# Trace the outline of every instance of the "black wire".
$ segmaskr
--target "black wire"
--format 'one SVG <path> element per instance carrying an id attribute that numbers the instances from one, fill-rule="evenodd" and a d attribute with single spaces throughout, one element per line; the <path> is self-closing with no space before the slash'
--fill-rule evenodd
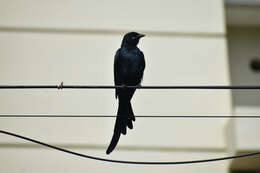
<path id="1" fill-rule="evenodd" d="M 156 165 L 168 165 L 187 164 L 191 164 L 200 163 L 211 162 L 227 160 L 234 159 L 251 156 L 258 155 L 260 154 L 260 152 L 256 152 L 238 155 L 234 156 L 226 157 L 215 158 L 211 159 L 199 160 L 183 161 L 171 162 L 150 162 L 140 161 L 142 162 L 134 161 L 130 161 L 114 160 L 101 158 L 87 155 L 79 153 L 62 148 L 38 141 L 34 139 L 23 136 L 9 132 L 2 130 L 0 130 L 0 133 L 22 139 L 28 141 L 54 149 L 60 151 L 70 154 L 75 155 L 81 157 L 90 159 L 95 160 L 107 162 L 119 163 L 126 164 L 137 164 Z"/>
<path id="2" fill-rule="evenodd" d="M 128 88 L 147 89 L 244 89 L 248 90 L 255 89 L 260 89 L 260 86 L 255 85 L 251 86 L 227 86 L 115 86 L 109 85 L 105 86 L 97 85 L 66 85 L 60 84 L 62 85 L 0 85 L 0 89 L 105 89 L 124 88 Z"/>
<path id="3" fill-rule="evenodd" d="M 0 118 L 114 118 L 118 116 L 114 115 L 45 115 L 41 114 L 39 115 L 0 115 Z M 166 116 L 148 115 L 137 115 L 134 117 L 143 118 L 195 118 L 217 118 L 221 119 L 228 118 L 243 118 L 247 119 L 254 118 L 260 118 L 260 116 L 243 115 L 239 116 L 240 115 L 235 116 L 231 115 L 198 115 L 190 116 L 192 115 L 174 116 Z"/>

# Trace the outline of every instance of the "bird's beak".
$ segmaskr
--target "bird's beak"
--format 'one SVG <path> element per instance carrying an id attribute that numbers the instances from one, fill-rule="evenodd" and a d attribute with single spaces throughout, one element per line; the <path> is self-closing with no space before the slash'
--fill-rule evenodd
<path id="1" fill-rule="evenodd" d="M 139 34 L 138 37 L 139 39 L 145 36 L 144 34 Z"/>

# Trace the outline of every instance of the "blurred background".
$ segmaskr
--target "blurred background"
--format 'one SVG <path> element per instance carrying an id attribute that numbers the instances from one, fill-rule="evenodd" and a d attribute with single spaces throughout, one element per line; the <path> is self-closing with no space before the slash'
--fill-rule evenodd
<path id="1" fill-rule="evenodd" d="M 115 52 L 120 46 L 123 35 L 131 30 L 146 34 L 139 44 L 139 48 L 144 52 L 146 63 L 143 85 L 260 85 L 260 0 L 181 0 L 149 1 L 125 0 L 98 1 L 92 0 L 47 0 L 43 1 L 27 0 L 0 0 L 0 85 L 30 84 L 39 85 L 43 84 L 56 85 L 63 81 L 65 85 L 73 84 L 88 85 L 113 85 L 113 64 Z M 108 156 L 104 153 L 112 136 L 115 118 L 0 118 L 0 129 L 26 136 L 81 153 L 110 159 L 144 161 L 182 161 L 222 157 L 260 150 L 259 126 L 260 120 L 252 119 L 162 119 L 137 118 L 133 130 L 128 130 L 127 136 L 122 136 L 115 151 Z M 114 164 L 80 158 L 11 137 L 0 134 L 0 172 L 24 173 L 37 172 L 126 172 L 170 172 L 217 173 L 256 173 L 260 171 L 260 157 L 255 156 L 241 159 L 189 165 L 150 166 Z M 135 115 L 260 115 L 260 93 L 257 89 L 253 91 L 207 90 L 138 90 L 132 100 Z M 0 114 L 17 115 L 39 115 L 43 114 L 58 115 L 84 115 L 88 114 L 99 115 L 115 115 L 117 110 L 117 101 L 112 90 L 0 90 Z"/>

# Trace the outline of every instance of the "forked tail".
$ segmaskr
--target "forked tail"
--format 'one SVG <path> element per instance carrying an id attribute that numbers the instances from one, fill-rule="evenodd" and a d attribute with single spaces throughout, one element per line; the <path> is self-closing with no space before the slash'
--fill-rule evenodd
<path id="1" fill-rule="evenodd" d="M 135 119 L 131 104 L 131 102 L 129 101 L 125 102 L 123 101 L 119 101 L 119 105 L 118 109 L 117 116 L 114 129 L 114 133 L 112 139 L 108 148 L 106 152 L 106 154 L 110 154 L 113 151 L 117 144 L 120 138 L 121 132 L 124 136 L 125 135 L 127 131 L 127 127 L 131 129 L 133 128 L 133 123 L 131 122 L 136 120 Z"/>

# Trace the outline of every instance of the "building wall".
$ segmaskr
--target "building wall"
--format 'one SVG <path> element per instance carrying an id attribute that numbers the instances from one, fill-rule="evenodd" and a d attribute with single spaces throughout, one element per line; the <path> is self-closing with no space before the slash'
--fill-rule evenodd
<path id="1" fill-rule="evenodd" d="M 148 35 L 140 41 L 139 47 L 144 51 L 147 64 L 144 76 L 143 85 L 229 85 L 229 75 L 225 32 L 224 6 L 221 0 L 212 1 L 200 0 L 194 2 L 189 0 L 156 2 L 152 1 L 91 1 L 45 1 L 19 0 L 13 1 L 1 0 L 0 5 L 0 55 L 1 59 L 0 70 L 0 84 L 58 84 L 62 81 L 66 84 L 97 85 L 113 85 L 113 59 L 115 52 L 120 45 L 123 34 L 129 31 L 137 31 Z M 216 119 L 158 119 L 138 118 L 134 124 L 134 130 L 129 130 L 127 135 L 121 137 L 117 149 L 109 156 L 105 156 L 105 151 L 110 141 L 113 130 L 114 118 L 2 118 L 0 122 L 1 129 L 13 132 L 84 153 L 109 159 L 148 161 L 176 161 L 211 158 L 225 156 L 227 147 L 225 136 L 225 130 L 226 120 Z M 37 146 L 14 138 L 0 135 L 0 161 L 5 164 L 0 167 L 0 172 L 51 172 L 91 171 L 99 172 L 103 171 L 110 172 L 120 171 L 129 172 L 143 171 L 156 172 L 160 171 L 169 172 L 175 171 L 194 172 L 228 172 L 228 162 L 220 162 L 209 164 L 169 166 L 144 166 L 112 164 L 82 159 L 59 152 Z M 112 90 L 59 90 L 6 90 L 0 91 L 0 114 L 64 114 L 69 115 L 100 114 L 111 115 L 116 114 L 117 104 Z M 133 99 L 134 112 L 138 115 L 220 115 L 231 114 L 231 100 L 230 91 L 208 90 L 138 90 Z"/>
<path id="2" fill-rule="evenodd" d="M 259 72 L 252 69 L 251 66 L 252 60 L 259 59 L 259 53 L 260 34 L 259 29 L 260 19 L 260 2 L 256 0 L 227 0 L 226 11 L 227 22 L 228 26 L 227 35 L 229 52 L 231 79 L 232 85 L 259 85 L 260 78 L 259 77 Z M 259 143 L 260 143 L 258 135 L 260 119 L 255 118 L 253 119 L 233 119 L 228 125 L 232 132 L 232 137 L 230 143 L 232 143 L 232 150 L 238 154 L 259 151 Z M 234 115 L 259 115 L 259 90 L 233 90 L 232 95 L 234 111 Z M 242 159 L 237 159 L 231 161 L 230 168 L 232 172 L 259 172 L 260 168 L 259 161 L 260 163 L 260 158 L 258 155 L 253 157 L 246 157 Z"/>
<path id="3" fill-rule="evenodd" d="M 260 37 L 259 27 L 253 26 L 249 27 L 235 26 L 230 26 L 228 29 L 228 38 L 229 42 L 230 62 L 231 80 L 233 85 L 259 85 L 260 81 L 259 72 L 252 70 L 250 65 L 253 59 L 260 59 L 259 57 L 260 53 L 259 49 Z M 252 151 L 258 151 L 260 148 L 259 146 L 260 142 L 258 135 L 260 119 L 237 119 L 233 121 L 234 125 L 234 147 L 236 152 L 240 153 Z M 234 105 L 234 115 L 259 115 L 260 111 L 259 106 L 259 90 L 247 90 L 243 91 L 240 90 L 232 92 L 232 96 Z M 259 156 L 256 156 L 252 158 L 247 158 L 235 160 L 232 163 L 232 168 L 235 170 L 259 170 L 260 168 L 259 164 L 260 158 Z"/>

